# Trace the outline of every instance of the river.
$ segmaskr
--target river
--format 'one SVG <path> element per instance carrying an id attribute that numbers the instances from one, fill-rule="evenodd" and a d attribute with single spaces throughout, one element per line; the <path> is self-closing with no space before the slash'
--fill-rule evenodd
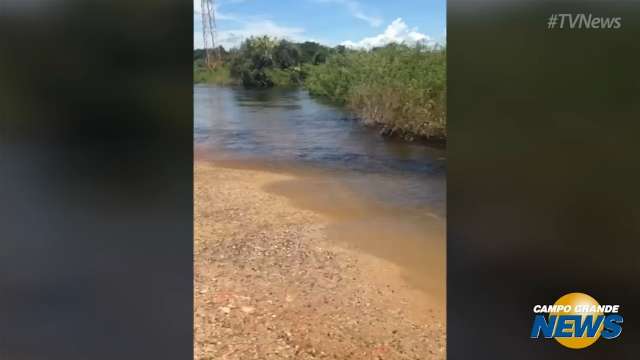
<path id="1" fill-rule="evenodd" d="M 362 125 L 341 108 L 312 97 L 302 89 L 283 89 L 255 90 L 238 87 L 223 87 L 197 84 L 194 88 L 194 138 L 197 156 L 236 166 L 297 174 L 300 180 L 275 185 L 267 190 L 289 197 L 296 205 L 326 214 L 335 220 L 328 230 L 329 239 L 388 260 L 402 267 L 409 283 L 435 297 L 443 305 L 445 301 L 446 155 L 444 150 L 417 143 L 409 143 L 380 136 L 376 130 Z"/>

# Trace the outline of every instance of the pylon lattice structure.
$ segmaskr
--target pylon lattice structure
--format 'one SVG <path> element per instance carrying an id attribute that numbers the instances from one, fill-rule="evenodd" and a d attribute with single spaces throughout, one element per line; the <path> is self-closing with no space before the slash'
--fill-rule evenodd
<path id="1" fill-rule="evenodd" d="M 205 62 L 209 68 L 213 68 L 219 59 L 219 52 L 216 48 L 215 39 L 216 32 L 215 9 L 214 0 L 201 0 L 202 27 L 203 43 L 205 54 Z"/>

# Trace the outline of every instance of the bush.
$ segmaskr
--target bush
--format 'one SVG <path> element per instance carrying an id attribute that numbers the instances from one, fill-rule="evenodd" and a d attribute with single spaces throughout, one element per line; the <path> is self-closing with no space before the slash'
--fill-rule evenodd
<path id="1" fill-rule="evenodd" d="M 238 81 L 232 77 L 230 73 L 230 69 L 228 65 L 221 65 L 217 66 L 213 69 L 210 69 L 205 66 L 203 61 L 202 64 L 195 63 L 194 68 L 194 83 L 206 83 L 222 85 L 228 85 L 237 83 Z"/>
<path id="2" fill-rule="evenodd" d="M 398 135 L 410 140 L 418 137 L 434 140 L 446 140 L 446 54 L 444 50 L 433 50 L 423 47 L 412 48 L 401 45 L 390 45 L 368 51 L 355 51 L 351 50 L 330 56 L 326 63 L 308 68 L 305 85 L 312 94 L 326 97 L 340 104 L 344 104 L 367 124 L 379 126 L 384 134 Z"/>
<path id="3" fill-rule="evenodd" d="M 285 40 L 281 40 L 274 50 L 274 60 L 276 65 L 281 69 L 286 69 L 295 67 L 299 65 L 301 60 L 301 52 L 299 48 L 295 44 Z"/>
<path id="4" fill-rule="evenodd" d="M 260 37 L 252 37 L 244 41 L 237 51 L 230 51 L 225 55 L 231 65 L 230 70 L 231 76 L 242 81 L 243 85 L 250 87 L 264 87 L 298 85 L 304 81 L 306 65 L 313 63 L 324 63 L 331 50 L 327 47 L 311 42 L 297 44 L 284 40 L 278 40 L 265 36 Z"/>

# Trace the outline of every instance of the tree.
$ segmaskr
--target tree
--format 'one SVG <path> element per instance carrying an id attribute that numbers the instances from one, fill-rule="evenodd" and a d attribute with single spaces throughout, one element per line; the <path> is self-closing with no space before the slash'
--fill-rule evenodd
<path id="1" fill-rule="evenodd" d="M 301 43 L 299 46 L 301 53 L 301 63 L 313 63 L 315 55 L 319 52 L 323 52 L 325 55 L 325 60 L 329 49 L 325 46 L 319 44 L 319 43 L 307 41 L 308 42 Z"/>
<path id="2" fill-rule="evenodd" d="M 276 64 L 280 69 L 285 69 L 299 65 L 301 60 L 301 52 L 299 48 L 293 43 L 286 40 L 281 40 L 275 49 L 274 58 Z"/>
<path id="3" fill-rule="evenodd" d="M 260 37 L 251 37 L 242 43 L 238 52 L 233 58 L 231 66 L 231 74 L 236 77 L 240 77 L 245 86 L 254 87 L 269 87 L 274 85 L 265 70 L 274 66 L 274 52 L 278 42 L 266 36 Z"/>
<path id="4" fill-rule="evenodd" d="M 312 63 L 315 65 L 321 64 L 326 62 L 327 56 L 327 51 L 323 50 L 318 50 L 314 55 L 312 59 Z"/>

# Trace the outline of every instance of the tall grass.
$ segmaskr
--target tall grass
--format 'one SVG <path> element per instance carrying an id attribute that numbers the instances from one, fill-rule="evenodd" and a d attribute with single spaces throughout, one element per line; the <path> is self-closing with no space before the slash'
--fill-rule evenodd
<path id="1" fill-rule="evenodd" d="M 397 135 L 409 140 L 420 138 L 438 141 L 446 141 L 446 52 L 442 50 L 432 50 L 419 46 L 414 48 L 401 45 L 390 45 L 385 47 L 367 51 L 348 51 L 330 56 L 326 63 L 305 68 L 306 76 L 305 85 L 312 94 L 326 97 L 334 101 L 345 105 L 367 124 L 379 126 L 384 134 Z"/>
<path id="2" fill-rule="evenodd" d="M 227 85 L 236 84 L 240 82 L 231 76 L 230 72 L 229 65 L 225 64 L 217 65 L 214 69 L 210 69 L 202 63 L 196 62 L 194 65 L 194 83 L 202 83 L 222 85 Z"/>

